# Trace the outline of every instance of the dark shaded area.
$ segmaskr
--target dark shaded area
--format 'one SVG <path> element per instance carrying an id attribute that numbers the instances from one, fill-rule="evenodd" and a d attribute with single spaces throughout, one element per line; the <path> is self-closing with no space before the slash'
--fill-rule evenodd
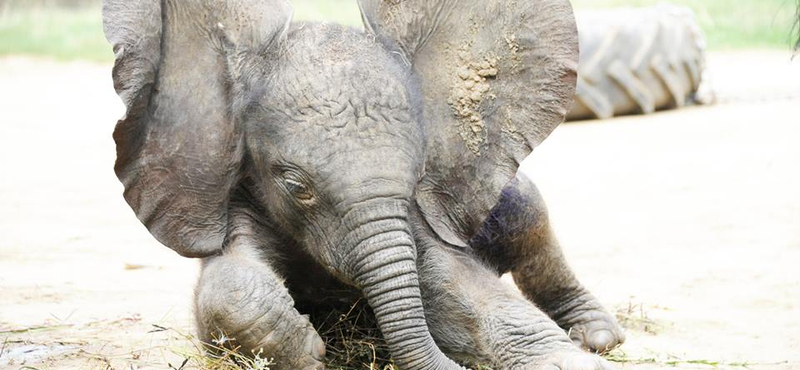
<path id="1" fill-rule="evenodd" d="M 310 315 L 311 321 L 326 344 L 326 356 L 329 368 L 352 369 L 363 369 L 365 364 L 373 364 L 373 369 L 383 369 L 392 362 L 388 346 L 380 333 L 374 313 L 365 300 L 359 300 L 351 306 L 343 305 L 328 305 L 320 304 L 301 307 L 302 303 L 298 302 L 298 310 Z"/>

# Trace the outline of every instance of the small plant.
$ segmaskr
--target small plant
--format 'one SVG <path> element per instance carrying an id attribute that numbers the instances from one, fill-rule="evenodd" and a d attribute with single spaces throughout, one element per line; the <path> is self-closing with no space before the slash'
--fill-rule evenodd
<path id="1" fill-rule="evenodd" d="M 650 318 L 644 308 L 644 305 L 640 303 L 637 304 L 630 301 L 627 305 L 617 306 L 616 313 L 616 317 L 620 324 L 626 329 L 633 330 L 655 335 L 659 333 L 663 328 L 663 325 Z"/>
<path id="2" fill-rule="evenodd" d="M 396 370 L 390 356 L 389 349 L 378 328 L 377 321 L 369 306 L 363 300 L 359 300 L 345 310 L 327 307 L 313 308 L 310 316 L 315 327 L 326 342 L 328 365 L 331 369 L 356 370 Z"/>

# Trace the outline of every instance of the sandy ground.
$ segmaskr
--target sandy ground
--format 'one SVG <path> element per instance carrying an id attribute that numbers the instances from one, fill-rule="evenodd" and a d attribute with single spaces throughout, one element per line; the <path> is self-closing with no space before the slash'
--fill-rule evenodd
<path id="1" fill-rule="evenodd" d="M 800 369 L 800 73 L 800 60 L 790 64 L 788 52 L 714 53 L 710 59 L 710 86 L 722 104 L 638 117 L 562 125 L 523 165 L 544 193 L 565 251 L 582 280 L 623 320 L 629 340 L 615 356 L 621 369 L 706 368 Z M 114 147 L 109 133 L 124 109 L 111 88 L 110 67 L 78 63 L 64 64 L 20 58 L 0 59 L 0 368 L 118 368 L 179 367 L 191 344 L 183 335 L 192 333 L 191 296 L 198 265 L 157 244 L 121 199 L 122 187 L 113 175 Z"/>

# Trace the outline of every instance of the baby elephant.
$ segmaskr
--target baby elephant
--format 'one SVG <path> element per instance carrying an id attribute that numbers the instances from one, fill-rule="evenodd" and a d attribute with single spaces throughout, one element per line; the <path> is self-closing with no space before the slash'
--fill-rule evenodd
<path id="1" fill-rule="evenodd" d="M 117 145 L 116 173 L 125 187 L 125 198 L 149 231 L 162 243 L 186 257 L 203 259 L 195 306 L 199 335 L 207 342 L 224 335 L 241 351 L 275 358 L 277 369 L 324 369 L 325 345 L 300 308 L 330 300 L 351 303 L 362 296 L 371 307 L 396 364 L 403 370 L 462 369 L 455 361 L 483 361 L 502 369 L 610 369 L 609 363 L 579 347 L 600 353 L 623 342 L 625 336 L 616 322 L 572 275 L 550 230 L 544 205 L 534 185 L 515 174 L 520 162 L 563 120 L 574 94 L 578 54 L 576 28 L 568 0 L 360 0 L 365 32 L 328 24 L 292 24 L 292 9 L 285 0 L 105 0 L 104 29 L 115 50 L 114 86 L 128 108 L 113 134 Z M 498 276 L 510 271 L 522 293 L 501 283 Z"/>

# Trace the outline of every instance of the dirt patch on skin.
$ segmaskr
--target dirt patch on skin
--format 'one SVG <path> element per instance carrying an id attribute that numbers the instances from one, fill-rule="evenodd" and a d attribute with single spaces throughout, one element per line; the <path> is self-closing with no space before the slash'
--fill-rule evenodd
<path id="1" fill-rule="evenodd" d="M 521 51 L 521 47 L 518 42 L 515 34 L 508 33 L 504 38 L 509 51 L 509 55 L 510 65 L 512 70 L 516 70 L 519 66 L 521 62 L 521 57 L 520 59 L 519 52 Z"/>
<path id="2" fill-rule="evenodd" d="M 491 91 L 489 80 L 496 78 L 499 72 L 498 67 L 498 58 L 494 56 L 487 56 L 476 59 L 471 58 L 466 46 L 458 52 L 459 61 L 455 71 L 451 93 L 448 102 L 458 120 L 458 132 L 467 147 L 475 154 L 480 155 L 480 146 L 486 139 L 486 126 L 480 108 L 481 103 L 486 99 L 495 97 Z"/>

